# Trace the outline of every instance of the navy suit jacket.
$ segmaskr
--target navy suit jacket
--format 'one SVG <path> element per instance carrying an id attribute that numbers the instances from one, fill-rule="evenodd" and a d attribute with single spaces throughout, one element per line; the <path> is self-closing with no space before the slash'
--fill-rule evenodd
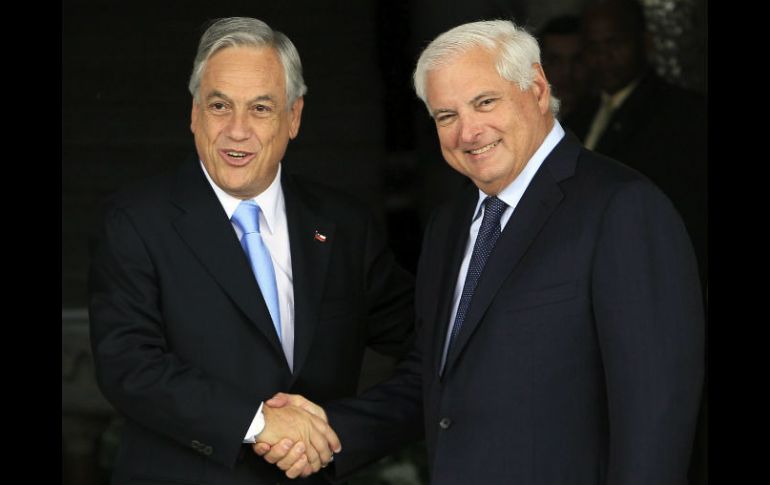
<path id="1" fill-rule="evenodd" d="M 694 246 L 698 260 L 702 285 L 706 281 L 708 272 L 707 261 L 707 229 L 708 135 L 707 104 L 705 99 L 699 95 L 666 82 L 650 71 L 641 78 L 638 85 L 613 115 L 607 128 L 598 141 L 595 151 L 619 161 L 639 171 L 652 180 L 672 201 L 684 220 Z M 582 140 L 586 136 L 600 103 L 598 98 L 588 99 L 565 120 L 564 125 L 570 129 Z"/>
<path id="2" fill-rule="evenodd" d="M 197 159 L 190 159 L 178 171 L 116 196 L 106 212 L 103 230 L 92 259 L 90 278 L 90 313 L 92 345 L 100 388 L 109 401 L 127 418 L 116 461 L 113 479 L 115 483 L 275 484 L 284 479 L 282 472 L 255 455 L 242 441 L 259 403 L 279 391 L 297 392 L 317 400 L 355 395 L 364 348 L 368 345 L 385 354 L 402 356 L 410 348 L 413 325 L 413 278 L 396 265 L 369 213 L 348 197 L 295 178 L 283 171 L 282 181 L 290 239 L 295 305 L 295 338 L 294 373 L 290 371 L 249 263 L 227 216 L 204 175 Z M 327 483 L 318 476 L 299 483 Z M 316 231 L 326 236 L 325 243 L 314 238 Z"/>
<path id="3" fill-rule="evenodd" d="M 685 227 L 668 198 L 644 176 L 614 161 L 585 150 L 570 133 L 550 153 L 528 187 L 488 259 L 460 333 L 449 354 L 443 376 L 438 373 L 451 310 L 452 297 L 479 191 L 473 186 L 435 212 L 427 228 L 419 264 L 415 302 L 418 330 L 416 345 L 393 378 L 363 394 L 361 399 L 328 403 L 326 409 L 344 447 L 335 460 L 334 472 L 341 477 L 375 458 L 425 434 L 432 483 L 437 485 L 478 483 L 660 485 L 685 483 L 703 377 L 703 314 L 696 262 Z"/>

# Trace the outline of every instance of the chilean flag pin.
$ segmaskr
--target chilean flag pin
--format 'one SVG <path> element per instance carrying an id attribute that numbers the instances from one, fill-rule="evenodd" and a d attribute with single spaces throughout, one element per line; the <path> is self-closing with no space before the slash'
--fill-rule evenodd
<path id="1" fill-rule="evenodd" d="M 314 239 L 322 243 L 326 242 L 327 237 L 316 230 L 314 235 Z"/>

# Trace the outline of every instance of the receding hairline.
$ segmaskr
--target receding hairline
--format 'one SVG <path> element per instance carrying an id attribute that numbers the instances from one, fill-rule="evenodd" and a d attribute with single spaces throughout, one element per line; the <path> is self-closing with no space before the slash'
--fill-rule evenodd
<path id="1" fill-rule="evenodd" d="M 268 52 L 272 53 L 273 59 L 282 70 L 282 74 L 285 76 L 287 70 L 280 53 L 275 45 L 267 44 L 225 44 L 210 52 L 206 59 L 203 70 L 201 72 L 201 79 L 208 68 L 211 60 L 223 52 L 237 50 L 243 51 Z"/>
<path id="2" fill-rule="evenodd" d="M 207 67 L 209 60 L 221 50 L 225 50 L 229 47 L 251 47 L 256 49 L 268 47 L 273 48 L 282 67 L 283 71 L 287 102 L 287 109 L 291 109 L 297 100 L 307 94 L 307 88 L 302 75 L 302 66 L 299 53 L 290 39 L 283 33 L 273 29 L 263 21 L 249 17 L 229 17 L 213 21 L 206 29 L 199 41 L 191 75 L 188 84 L 188 89 L 194 98 L 198 99 L 201 79 L 203 72 Z"/>
<path id="3" fill-rule="evenodd" d="M 255 45 L 249 44 L 237 44 L 235 45 L 225 45 L 211 52 L 207 58 L 200 76 L 200 81 L 198 87 L 198 94 L 202 96 L 201 88 L 205 77 L 211 66 L 211 61 L 221 53 L 225 51 L 237 49 L 242 50 L 263 51 L 267 50 L 272 52 L 276 65 L 280 67 L 281 72 L 275 76 L 281 83 L 286 84 L 286 68 L 283 63 L 279 52 L 277 48 L 270 44 Z M 278 105 L 278 100 L 272 94 L 261 94 L 248 101 L 251 103 L 261 101 L 269 101 Z M 229 96 L 225 93 L 215 88 L 212 92 L 205 94 L 205 99 L 207 100 L 213 97 L 220 97 L 229 100 Z M 286 86 L 283 87 L 284 94 L 286 91 Z M 287 96 L 286 102 L 289 104 L 289 100 Z"/>
<path id="4" fill-rule="evenodd" d="M 497 42 L 494 47 L 481 44 L 467 44 L 459 46 L 455 49 L 444 52 L 442 56 L 432 59 L 425 64 L 423 73 L 424 77 L 423 81 L 426 93 L 427 95 L 428 78 L 431 73 L 442 69 L 455 63 L 460 58 L 480 49 L 484 51 L 491 56 L 491 59 L 495 67 L 500 55 L 501 43 Z"/>
<path id="5" fill-rule="evenodd" d="M 493 39 L 494 45 L 490 46 L 482 43 L 469 43 L 461 45 L 457 45 L 443 52 L 441 56 L 430 60 L 425 69 L 426 73 L 433 70 L 443 67 L 455 61 L 459 58 L 475 50 L 483 50 L 492 56 L 495 62 L 499 57 L 503 43 L 499 40 Z"/>

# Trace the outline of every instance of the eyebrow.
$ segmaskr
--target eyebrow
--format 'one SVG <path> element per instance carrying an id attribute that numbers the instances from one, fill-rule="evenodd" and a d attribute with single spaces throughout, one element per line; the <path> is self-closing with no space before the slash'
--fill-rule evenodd
<path id="1" fill-rule="evenodd" d="M 277 104 L 277 100 L 271 95 L 267 94 L 268 95 L 261 95 L 254 98 L 249 101 L 248 104 L 252 104 L 256 102 L 262 102 L 267 101 L 274 104 Z"/>
<path id="2" fill-rule="evenodd" d="M 483 98 L 491 96 L 499 96 L 499 92 L 495 91 L 485 91 L 476 96 L 472 99 L 470 101 L 468 104 L 474 105 L 475 104 Z"/>
<path id="3" fill-rule="evenodd" d="M 496 91 L 484 91 L 476 96 L 470 100 L 467 104 L 471 105 L 475 105 L 479 101 L 484 98 L 491 96 L 498 96 L 501 94 Z M 455 113 L 455 110 L 450 109 L 446 108 L 440 108 L 432 112 L 432 115 L 434 118 L 442 114 L 449 113 Z"/>
<path id="4" fill-rule="evenodd" d="M 255 97 L 248 101 L 247 104 L 252 104 L 256 102 L 263 102 L 267 101 L 277 105 L 277 102 L 272 95 L 267 94 Z M 218 90 L 214 90 L 205 97 L 207 101 L 213 98 L 220 98 L 225 100 L 229 102 L 233 102 L 231 98 Z"/>
<path id="5" fill-rule="evenodd" d="M 432 112 L 432 116 L 434 119 L 438 116 L 442 114 L 450 113 L 450 114 L 455 112 L 455 111 L 450 109 L 442 108 L 443 109 L 438 109 Z"/>

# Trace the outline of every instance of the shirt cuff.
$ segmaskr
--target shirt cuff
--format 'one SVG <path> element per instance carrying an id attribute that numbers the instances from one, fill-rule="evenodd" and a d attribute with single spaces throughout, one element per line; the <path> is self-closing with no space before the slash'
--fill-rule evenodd
<path id="1" fill-rule="evenodd" d="M 250 426 L 243 440 L 243 443 L 256 443 L 256 438 L 263 430 L 265 426 L 265 419 L 262 410 L 264 403 L 260 403 L 260 405 Z"/>

